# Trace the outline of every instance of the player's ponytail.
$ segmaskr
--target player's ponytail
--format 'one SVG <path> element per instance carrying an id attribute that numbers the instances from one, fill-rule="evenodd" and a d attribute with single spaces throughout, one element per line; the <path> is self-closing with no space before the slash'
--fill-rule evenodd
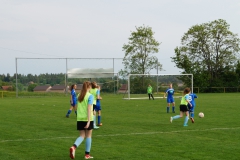
<path id="1" fill-rule="evenodd" d="M 83 84 L 81 92 L 79 98 L 78 96 L 78 101 L 81 102 L 82 102 L 88 90 L 91 86 L 91 83 L 89 81 L 85 81 Z"/>
<path id="2" fill-rule="evenodd" d="M 95 82 L 91 82 L 91 85 L 93 89 L 97 88 L 97 83 Z"/>

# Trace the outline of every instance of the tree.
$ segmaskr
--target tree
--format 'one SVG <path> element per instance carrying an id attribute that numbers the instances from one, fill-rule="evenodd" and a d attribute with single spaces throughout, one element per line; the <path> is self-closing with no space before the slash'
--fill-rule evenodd
<path id="1" fill-rule="evenodd" d="M 222 73 L 227 69 L 232 70 L 236 66 L 237 60 L 237 55 L 239 54 L 240 46 L 240 40 L 237 34 L 232 33 L 229 29 L 230 25 L 224 20 L 220 19 L 211 22 L 193 26 L 183 36 L 181 40 L 181 46 L 175 48 L 175 56 L 171 58 L 178 68 L 183 69 L 183 73 L 192 73 L 194 76 L 194 84 L 199 87 L 204 86 L 218 86 L 223 84 L 224 79 Z"/>
<path id="2" fill-rule="evenodd" d="M 151 70 L 155 68 L 156 69 L 160 70 L 162 69 L 162 65 L 158 62 L 157 56 L 153 56 L 153 54 L 158 53 L 159 49 L 158 48 L 160 44 L 154 37 L 154 33 L 150 27 L 144 26 L 140 26 L 142 27 L 136 27 L 136 31 L 131 32 L 131 35 L 130 35 L 128 44 L 124 44 L 122 48 L 125 53 L 125 55 L 123 59 L 124 69 L 119 72 L 120 75 L 124 77 L 124 75 L 131 74 L 149 74 Z M 142 85 L 137 84 L 142 87 L 145 86 L 143 76 L 141 78 Z"/>
<path id="3" fill-rule="evenodd" d="M 34 88 L 38 85 L 36 83 L 32 83 L 34 84 L 30 84 L 28 87 L 28 91 L 30 92 L 33 92 Z"/>
<path id="4" fill-rule="evenodd" d="M 158 53 L 158 47 L 160 43 L 154 39 L 153 34 L 154 36 L 154 33 L 150 27 L 140 26 L 142 27 L 136 27 L 136 31 L 132 32 L 131 33 L 128 44 L 124 44 L 123 46 L 123 50 L 125 53 L 124 59 L 123 60 L 124 68 L 126 72 L 126 73 L 130 73 L 135 74 L 133 73 L 143 74 L 147 74 L 152 70 L 150 69 L 156 68 L 161 69 L 162 65 L 158 62 L 158 60 L 156 56 L 151 56 L 155 53 Z"/>

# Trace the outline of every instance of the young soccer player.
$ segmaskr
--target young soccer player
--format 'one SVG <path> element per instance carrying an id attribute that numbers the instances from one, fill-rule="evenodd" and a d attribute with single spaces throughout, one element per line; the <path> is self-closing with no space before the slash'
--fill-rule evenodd
<path id="1" fill-rule="evenodd" d="M 189 98 L 190 88 L 185 88 L 183 94 L 185 95 L 181 98 L 180 109 L 180 115 L 177 115 L 173 117 L 170 117 L 170 122 L 172 123 L 173 120 L 176 119 L 183 117 L 184 112 L 186 116 L 185 118 L 183 127 L 184 126 L 188 126 L 189 112 L 188 105 L 187 107 L 188 103 L 191 107 L 191 103 L 189 102 Z"/>
<path id="2" fill-rule="evenodd" d="M 98 89 L 97 88 L 97 83 L 95 82 L 91 82 L 92 89 L 90 91 L 91 95 L 92 94 L 94 98 L 93 105 L 93 110 L 94 124 L 94 129 L 98 129 L 99 128 L 96 124 L 96 110 L 95 112 L 96 107 L 96 103 L 97 99 L 100 99 L 100 93 Z"/>
<path id="3" fill-rule="evenodd" d="M 73 108 L 75 111 L 76 116 L 77 114 L 76 106 L 77 100 L 76 91 L 75 91 L 77 87 L 77 85 L 76 84 L 72 84 L 70 89 L 71 89 L 70 101 L 70 105 L 71 105 L 69 110 L 68 111 L 66 115 L 66 116 L 68 119 L 70 114 L 71 114 Z"/>
<path id="4" fill-rule="evenodd" d="M 171 83 L 170 85 L 169 83 L 169 88 L 165 91 L 164 98 L 165 98 L 167 94 L 167 113 L 169 113 L 170 107 L 170 103 L 172 103 L 172 113 L 175 113 L 175 103 L 173 95 L 174 95 L 174 90 Z"/>
<path id="5" fill-rule="evenodd" d="M 190 118 L 192 122 L 193 124 L 194 122 L 194 110 L 196 105 L 195 102 L 195 98 L 198 98 L 196 94 L 192 93 L 190 93 L 189 96 L 189 100 L 192 106 L 192 108 L 188 103 L 189 111 Z"/>
<path id="6" fill-rule="evenodd" d="M 81 92 L 78 98 L 77 107 L 78 114 L 77 115 L 77 130 L 81 131 L 80 132 L 80 135 L 76 140 L 73 145 L 73 146 L 70 147 L 70 158 L 74 159 L 75 157 L 75 151 L 78 146 L 83 142 L 84 138 L 86 139 L 85 144 L 85 159 L 89 159 L 94 158 L 90 156 L 90 152 L 92 139 L 93 119 L 93 94 L 92 96 L 89 92 L 91 88 L 91 83 L 87 81 L 83 83 L 83 84 Z"/>
<path id="7" fill-rule="evenodd" d="M 99 97 L 96 101 L 96 109 L 95 109 L 98 116 L 98 125 L 96 126 L 102 126 L 101 119 L 101 106 L 100 101 L 102 98 L 100 95 Z M 100 94 L 100 89 L 101 89 L 99 85 L 97 87 L 99 91 L 99 96 Z"/>
<path id="8" fill-rule="evenodd" d="M 149 101 L 150 99 L 150 95 L 154 101 L 153 93 L 152 95 L 152 90 L 153 90 L 151 85 L 149 84 L 147 90 L 148 95 L 149 97 Z"/>

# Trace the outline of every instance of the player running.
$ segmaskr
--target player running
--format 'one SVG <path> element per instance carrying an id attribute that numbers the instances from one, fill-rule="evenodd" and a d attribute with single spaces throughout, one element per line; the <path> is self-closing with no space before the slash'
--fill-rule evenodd
<path id="1" fill-rule="evenodd" d="M 189 101 L 189 95 L 191 91 L 190 88 L 185 88 L 183 94 L 185 95 L 181 98 L 180 109 L 180 115 L 177 115 L 173 117 L 170 117 L 170 122 L 172 123 L 173 120 L 176 119 L 183 117 L 184 112 L 186 116 L 185 118 L 183 127 L 184 126 L 188 126 L 189 112 L 188 105 L 187 107 L 188 103 L 191 107 L 191 103 Z"/>
<path id="2" fill-rule="evenodd" d="M 190 118 L 192 122 L 193 124 L 194 122 L 194 110 L 196 105 L 195 102 L 195 98 L 198 98 L 196 94 L 192 93 L 190 93 L 189 96 L 189 102 L 191 103 L 191 107 L 188 103 L 189 111 Z"/>

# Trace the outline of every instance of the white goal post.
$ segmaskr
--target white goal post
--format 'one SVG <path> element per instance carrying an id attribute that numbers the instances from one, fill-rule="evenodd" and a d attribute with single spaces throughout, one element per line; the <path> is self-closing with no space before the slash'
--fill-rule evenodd
<path id="1" fill-rule="evenodd" d="M 127 91 L 128 95 L 128 98 L 125 98 L 129 100 L 131 99 L 130 94 L 130 77 L 133 76 L 157 76 L 157 84 L 158 82 L 158 76 L 191 76 L 191 86 L 188 87 L 191 87 L 192 93 L 193 91 L 193 74 L 129 74 L 128 77 L 128 87 Z"/>

